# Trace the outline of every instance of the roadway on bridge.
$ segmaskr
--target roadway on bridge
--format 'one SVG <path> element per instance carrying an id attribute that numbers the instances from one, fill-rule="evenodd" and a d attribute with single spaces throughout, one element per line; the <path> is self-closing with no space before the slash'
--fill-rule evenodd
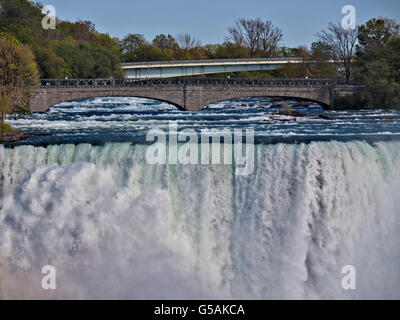
<path id="1" fill-rule="evenodd" d="M 292 64 L 301 63 L 302 59 L 298 57 L 292 57 L 290 58 L 264 58 L 242 59 L 215 59 L 193 60 L 165 61 L 138 62 L 126 63 L 122 63 L 121 67 L 125 73 L 126 78 L 140 79 L 149 78 L 164 78 L 188 76 L 222 73 L 229 73 L 245 71 L 257 71 L 274 70 L 280 68 L 286 64 Z"/>

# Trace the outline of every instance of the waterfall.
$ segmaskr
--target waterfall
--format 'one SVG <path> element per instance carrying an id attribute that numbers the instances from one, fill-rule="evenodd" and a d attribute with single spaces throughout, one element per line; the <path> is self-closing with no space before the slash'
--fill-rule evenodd
<path id="1" fill-rule="evenodd" d="M 248 176 L 236 176 L 234 165 L 149 165 L 145 157 L 147 146 L 127 143 L 111 143 L 100 146 L 85 144 L 50 145 L 46 147 L 23 146 L 0 149 L 0 298 L 70 298 L 235 299 L 293 299 L 400 298 L 400 142 L 380 142 L 373 144 L 358 142 L 316 142 L 305 144 L 256 145 L 254 171 Z M 44 292 L 41 287 L 41 268 L 50 264 L 57 269 L 57 290 Z M 345 290 L 342 286 L 342 267 L 353 265 L 356 271 L 356 290 Z"/>

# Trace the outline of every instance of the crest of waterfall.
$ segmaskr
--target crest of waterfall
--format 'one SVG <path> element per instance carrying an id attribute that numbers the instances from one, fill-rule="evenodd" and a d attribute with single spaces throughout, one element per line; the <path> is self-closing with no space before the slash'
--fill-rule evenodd
<path id="1" fill-rule="evenodd" d="M 149 165 L 145 158 L 147 146 L 127 143 L 110 143 L 99 147 L 90 144 L 50 145 L 46 147 L 20 146 L 12 149 L 0 147 L 0 298 L 182 298 L 252 299 L 279 298 L 283 299 L 400 298 L 400 141 L 371 143 L 362 142 L 315 142 L 308 144 L 294 144 L 256 145 L 254 172 L 248 176 L 236 176 L 234 165 Z M 52 264 L 57 270 L 57 290 L 49 292 L 40 289 L 41 267 Z M 341 271 L 346 264 L 356 267 L 356 290 L 344 290 L 341 285 L 344 275 Z"/>

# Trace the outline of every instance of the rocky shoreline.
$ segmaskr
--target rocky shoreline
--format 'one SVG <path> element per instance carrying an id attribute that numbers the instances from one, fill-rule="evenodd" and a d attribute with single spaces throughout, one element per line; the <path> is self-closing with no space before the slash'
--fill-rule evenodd
<path id="1" fill-rule="evenodd" d="M 10 142 L 15 142 L 24 140 L 29 137 L 29 133 L 28 133 L 21 131 L 15 130 L 11 130 L 13 131 L 9 131 L 2 133 L 0 133 L 0 144 Z"/>

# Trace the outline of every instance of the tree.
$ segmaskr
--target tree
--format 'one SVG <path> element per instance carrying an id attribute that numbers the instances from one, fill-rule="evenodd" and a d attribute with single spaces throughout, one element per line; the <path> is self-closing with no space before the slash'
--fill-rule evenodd
<path id="1" fill-rule="evenodd" d="M 39 74 L 33 53 L 28 46 L 21 43 L 10 35 L 2 33 L 4 34 L 0 34 L 0 113 L 2 114 L 1 123 L 4 125 L 6 119 L 6 115 L 10 113 L 17 112 L 26 111 L 28 107 L 28 101 L 30 90 L 34 87 L 38 85 L 39 79 Z"/>
<path id="2" fill-rule="evenodd" d="M 306 78 L 311 76 L 310 69 L 310 58 L 311 54 L 307 48 L 303 46 L 297 48 L 292 50 L 295 56 L 301 58 L 301 62 L 295 64 L 291 63 L 285 64 L 280 71 L 285 78 Z"/>
<path id="3" fill-rule="evenodd" d="M 73 37 L 79 45 L 81 43 L 89 44 L 93 44 L 95 40 L 97 32 L 96 31 L 95 26 L 92 22 L 88 21 L 85 21 L 79 20 L 73 24 L 72 33 L 73 31 Z"/>
<path id="4" fill-rule="evenodd" d="M 234 40 L 237 45 L 242 45 L 248 48 L 250 57 L 254 57 L 258 48 L 260 44 L 261 31 L 262 21 L 258 18 L 254 20 L 241 18 L 236 21 L 236 25 L 228 29 L 232 40 Z"/>
<path id="5" fill-rule="evenodd" d="M 37 58 L 40 74 L 42 78 L 49 79 L 55 79 L 64 78 L 66 75 L 66 68 L 67 70 L 66 62 L 51 49 L 47 47 L 39 47 L 35 49 L 35 53 Z"/>
<path id="6" fill-rule="evenodd" d="M 158 61 L 171 60 L 171 59 L 164 51 L 157 47 L 150 45 L 142 45 L 137 49 L 136 56 L 137 61 Z"/>
<path id="7" fill-rule="evenodd" d="M 196 39 L 189 34 L 185 33 L 186 34 L 179 34 L 177 37 L 178 42 L 180 46 L 183 50 L 188 50 L 197 47 L 201 45 L 200 41 Z"/>
<path id="8" fill-rule="evenodd" d="M 262 54 L 268 57 L 274 56 L 276 52 L 278 47 L 279 42 L 282 40 L 282 34 L 281 30 L 273 26 L 271 21 L 265 21 L 262 25 L 260 38 L 260 42 Z"/>
<path id="9" fill-rule="evenodd" d="M 282 38 L 282 34 L 281 30 L 273 26 L 272 21 L 263 21 L 259 18 L 255 19 L 248 19 L 242 18 L 237 20 L 235 26 L 228 28 L 229 34 L 226 40 L 229 42 L 233 42 L 237 46 L 243 46 L 248 49 L 250 57 L 254 57 L 258 55 L 266 57 L 273 56 L 276 52 L 278 45 Z"/>
<path id="10" fill-rule="evenodd" d="M 352 75 L 352 64 L 355 57 L 356 52 L 356 48 L 357 38 L 358 34 L 357 29 L 343 29 L 340 24 L 336 24 L 330 23 L 327 30 L 324 30 L 317 34 L 319 41 L 325 43 L 328 47 L 332 48 L 331 54 L 339 73 L 344 77 L 346 83 L 349 83 L 350 79 Z"/>
<path id="11" fill-rule="evenodd" d="M 384 18 L 370 20 L 358 28 L 358 35 L 359 45 L 357 45 L 357 51 L 354 64 L 352 65 L 354 78 L 357 83 L 364 84 L 364 88 L 359 92 L 347 98 L 340 98 L 340 105 L 347 107 L 390 108 L 400 108 L 400 38 L 399 33 L 400 29 L 400 25 L 393 20 Z"/>
<path id="12" fill-rule="evenodd" d="M 310 72 L 311 76 L 317 78 L 336 78 L 337 75 L 336 70 L 334 65 L 329 61 L 332 55 L 332 48 L 324 42 L 313 42 L 311 48 L 311 52 L 310 61 L 311 59 Z"/>
<path id="13" fill-rule="evenodd" d="M 400 39 L 395 39 L 390 41 L 383 47 L 377 49 L 372 59 L 364 64 L 361 70 L 359 70 L 361 80 L 366 86 L 361 92 L 361 97 L 369 108 L 390 108 L 388 109 L 400 108 Z"/>
<path id="14" fill-rule="evenodd" d="M 134 60 L 135 60 L 136 49 L 137 50 L 141 45 L 145 45 L 148 43 L 147 42 L 143 35 L 139 34 L 129 34 L 123 38 L 120 43 L 121 48 L 123 57 L 125 61 Z"/>
<path id="15" fill-rule="evenodd" d="M 112 51 L 108 50 L 104 47 L 100 46 L 89 46 L 85 48 L 85 49 L 93 62 L 93 67 L 90 74 L 87 78 L 106 78 L 110 77 L 119 78 L 124 78 L 123 72 L 119 65 L 119 57 L 115 55 Z"/>
<path id="16" fill-rule="evenodd" d="M 80 77 L 87 78 L 99 75 L 106 77 L 121 76 L 122 72 L 119 65 L 122 59 L 121 47 L 118 39 L 113 39 L 109 35 L 98 32 L 92 22 L 79 20 L 75 22 L 57 20 L 56 30 L 43 30 L 41 23 L 44 16 L 42 12 L 42 5 L 28 0 L 0 0 L 1 9 L 0 14 L 0 32 L 5 32 L 13 36 L 22 43 L 29 45 L 36 57 L 41 76 L 47 78 Z"/>
<path id="17" fill-rule="evenodd" d="M 385 18 L 368 20 L 364 25 L 359 27 L 357 54 L 355 69 L 355 75 L 357 82 L 365 84 L 365 88 L 361 91 L 360 96 L 366 106 L 370 108 L 400 108 L 400 25 L 393 20 Z"/>
<path id="18" fill-rule="evenodd" d="M 376 19 L 374 18 L 361 25 L 358 29 L 358 37 L 359 43 L 358 50 L 364 54 L 368 54 L 373 53 L 378 49 L 384 47 L 389 41 L 400 38 L 400 25 L 395 22 L 394 20 L 386 18 L 380 18 Z"/>
<path id="19" fill-rule="evenodd" d="M 163 34 L 159 34 L 154 38 L 152 42 L 153 46 L 157 47 L 164 50 L 165 49 L 169 49 L 176 50 L 179 46 L 175 39 L 172 35 L 168 34 L 168 35 Z"/>
<path id="20" fill-rule="evenodd" d="M 276 57 L 294 57 L 296 56 L 296 52 L 297 48 L 291 48 L 284 46 L 277 48 L 277 50 L 275 54 Z"/>
<path id="21" fill-rule="evenodd" d="M 237 45 L 233 43 L 231 43 L 227 42 L 222 45 L 218 45 L 217 49 L 216 50 L 216 58 L 221 59 L 244 58 L 248 58 L 249 56 L 248 50 L 245 47 Z"/>
<path id="22" fill-rule="evenodd" d="M 0 0 L 0 6 L 3 10 L 0 10 L 0 32 L 6 32 L 12 34 L 23 43 L 34 44 L 37 39 L 43 34 L 43 30 L 41 26 L 41 21 L 44 15 L 41 13 L 42 7 L 40 4 L 25 0 Z"/>

